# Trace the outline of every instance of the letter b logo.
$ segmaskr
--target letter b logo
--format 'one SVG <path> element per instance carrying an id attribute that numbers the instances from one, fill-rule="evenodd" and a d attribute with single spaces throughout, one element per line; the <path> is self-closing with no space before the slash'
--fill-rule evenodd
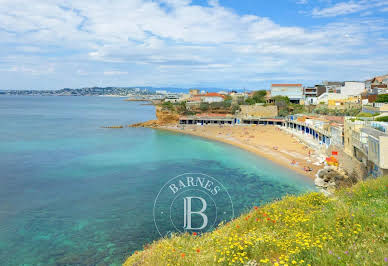
<path id="1" fill-rule="evenodd" d="M 204 210 L 205 211 L 207 207 L 207 203 L 206 202 L 203 198 L 199 197 L 185 197 L 184 200 L 184 229 L 191 230 L 200 230 L 206 227 L 208 223 L 208 218 L 206 214 L 204 214 Z M 203 220 L 202 226 L 197 228 L 193 228 L 192 225 L 191 219 L 193 214 L 197 214 L 201 216 Z M 202 209 L 199 211 L 192 211 L 192 199 L 197 199 L 201 201 L 202 205 Z"/>

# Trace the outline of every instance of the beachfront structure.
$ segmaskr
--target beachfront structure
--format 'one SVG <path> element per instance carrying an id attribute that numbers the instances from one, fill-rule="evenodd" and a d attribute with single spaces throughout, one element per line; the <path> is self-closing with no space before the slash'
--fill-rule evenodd
<path id="1" fill-rule="evenodd" d="M 352 156 L 365 165 L 368 175 L 379 176 L 388 174 L 388 123 L 384 122 L 368 121 L 360 120 L 353 118 L 345 118 L 344 135 L 345 139 L 344 146 L 344 150 L 348 155 Z"/>
<path id="2" fill-rule="evenodd" d="M 252 117 L 248 118 L 241 118 L 236 121 L 240 121 L 240 124 L 245 125 L 272 125 L 285 126 L 285 120 L 282 118 L 263 118 Z"/>
<path id="3" fill-rule="evenodd" d="M 219 124 L 219 125 L 226 124 L 233 124 L 237 123 L 236 117 L 230 115 L 220 114 L 215 114 L 211 113 L 207 114 L 205 113 L 201 113 L 203 114 L 199 114 L 192 116 L 181 116 L 179 119 L 179 124 L 182 125 L 200 125 Z"/>
<path id="4" fill-rule="evenodd" d="M 295 115 L 291 115 L 287 117 L 285 123 L 285 127 L 300 135 L 301 139 L 308 140 L 312 140 L 315 144 L 323 145 L 327 148 L 332 144 L 339 146 L 343 145 L 343 117 L 324 116 L 314 117 L 316 116 Z"/>
<path id="5" fill-rule="evenodd" d="M 285 120 L 282 118 L 270 118 L 250 117 L 244 118 L 237 116 L 223 114 L 204 113 L 191 116 L 181 116 L 179 120 L 179 124 L 182 125 L 222 125 L 226 124 L 231 125 L 274 125 L 285 126 Z"/>
<path id="6" fill-rule="evenodd" d="M 304 97 L 303 92 L 303 88 L 302 84 L 272 84 L 271 87 L 271 95 L 272 97 L 277 96 L 285 96 L 289 98 L 291 102 L 301 104 L 299 103 L 303 103 Z"/>
<path id="7" fill-rule="evenodd" d="M 328 147 L 330 144 L 330 132 L 323 127 L 323 121 L 319 121 L 315 120 L 311 117 L 301 116 L 295 115 L 287 116 L 286 127 L 291 129 L 297 133 L 301 134 L 305 136 L 308 136 L 314 140 L 321 145 L 325 145 Z"/>

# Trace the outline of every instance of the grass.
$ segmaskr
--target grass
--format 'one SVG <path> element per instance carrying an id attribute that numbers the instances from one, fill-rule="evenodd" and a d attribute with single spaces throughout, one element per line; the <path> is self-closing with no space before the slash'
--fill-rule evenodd
<path id="1" fill-rule="evenodd" d="M 136 251 L 123 265 L 275 265 L 388 265 L 388 176 L 377 179 L 359 183 L 351 188 L 344 189 L 337 192 L 333 198 L 327 198 L 319 193 L 310 193 L 300 196 L 288 196 L 279 201 L 259 207 L 254 207 L 251 211 L 228 223 L 219 226 L 215 231 L 196 236 L 187 234 L 177 235 L 156 241 L 152 244 L 145 247 L 144 251 Z"/>

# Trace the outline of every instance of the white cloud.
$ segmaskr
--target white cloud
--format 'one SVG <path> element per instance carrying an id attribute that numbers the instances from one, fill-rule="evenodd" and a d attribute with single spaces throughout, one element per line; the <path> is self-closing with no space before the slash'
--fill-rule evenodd
<path id="1" fill-rule="evenodd" d="M 363 60 L 362 67 L 368 62 L 375 68 L 387 68 L 387 66 L 376 66 L 375 61 L 379 58 L 386 47 L 387 41 L 382 33 L 387 31 L 384 20 L 348 20 L 315 27 L 292 27 L 279 25 L 270 19 L 252 15 L 240 15 L 230 9 L 223 8 L 218 1 L 209 1 L 207 6 L 197 6 L 186 0 L 160 0 L 156 1 L 136 0 L 89 0 L 79 1 L 61 0 L 37 1 L 33 7 L 28 0 L 0 0 L 0 25 L 7 31 L 0 31 L 0 37 L 3 43 L 0 57 L 7 55 L 7 60 L 0 60 L 0 69 L 9 69 L 14 66 L 25 66 L 14 69 L 25 74 L 25 83 L 28 83 L 28 69 L 38 69 L 42 74 L 46 65 L 56 66 L 46 73 L 52 74 L 53 81 L 60 81 L 58 86 L 78 86 L 96 78 L 104 82 L 109 82 L 112 77 L 122 80 L 122 85 L 168 85 L 191 86 L 198 84 L 208 84 L 214 86 L 232 86 L 245 85 L 254 86 L 259 81 L 280 80 L 287 77 L 291 80 L 307 77 L 320 79 L 322 72 L 332 73 L 334 79 L 340 75 L 342 68 L 354 78 L 360 70 L 356 59 Z M 360 9 L 359 2 L 349 5 L 336 5 L 329 9 L 314 10 L 318 16 L 328 16 Z M 381 40 L 371 45 L 371 37 Z M 80 80 L 65 78 L 72 77 L 74 72 Z M 321 58 L 330 58 L 324 66 Z M 30 57 L 25 57 L 22 53 L 28 53 Z M 63 82 L 75 82 L 69 84 Z"/>
<path id="2" fill-rule="evenodd" d="M 323 9 L 317 8 L 313 9 L 312 14 L 315 17 L 332 17 L 350 14 L 372 9 L 385 9 L 388 5 L 388 1 L 380 0 L 366 0 L 352 1 L 354 0 L 347 2 L 340 2 L 332 6 L 325 8 L 321 8 Z"/>
<path id="3" fill-rule="evenodd" d="M 129 72 L 119 71 L 104 71 L 103 74 L 106 75 L 110 76 L 119 75 L 127 75 L 128 73 Z"/>
<path id="4" fill-rule="evenodd" d="M 295 3 L 303 5 L 308 3 L 308 0 L 299 0 Z"/>

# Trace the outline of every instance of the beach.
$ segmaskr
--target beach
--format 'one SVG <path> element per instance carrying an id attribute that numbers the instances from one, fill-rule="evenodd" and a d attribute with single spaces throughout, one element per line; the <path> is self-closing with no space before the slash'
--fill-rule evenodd
<path id="1" fill-rule="evenodd" d="M 248 126 L 210 125 L 178 125 L 176 126 L 158 126 L 157 129 L 167 130 L 175 132 L 197 136 L 230 144 L 264 157 L 278 164 L 293 170 L 312 179 L 315 179 L 315 175 L 319 169 L 323 168 L 322 159 L 322 154 L 315 150 L 307 146 L 296 137 L 282 130 L 278 127 L 269 125 L 265 126 L 252 125 Z"/>

